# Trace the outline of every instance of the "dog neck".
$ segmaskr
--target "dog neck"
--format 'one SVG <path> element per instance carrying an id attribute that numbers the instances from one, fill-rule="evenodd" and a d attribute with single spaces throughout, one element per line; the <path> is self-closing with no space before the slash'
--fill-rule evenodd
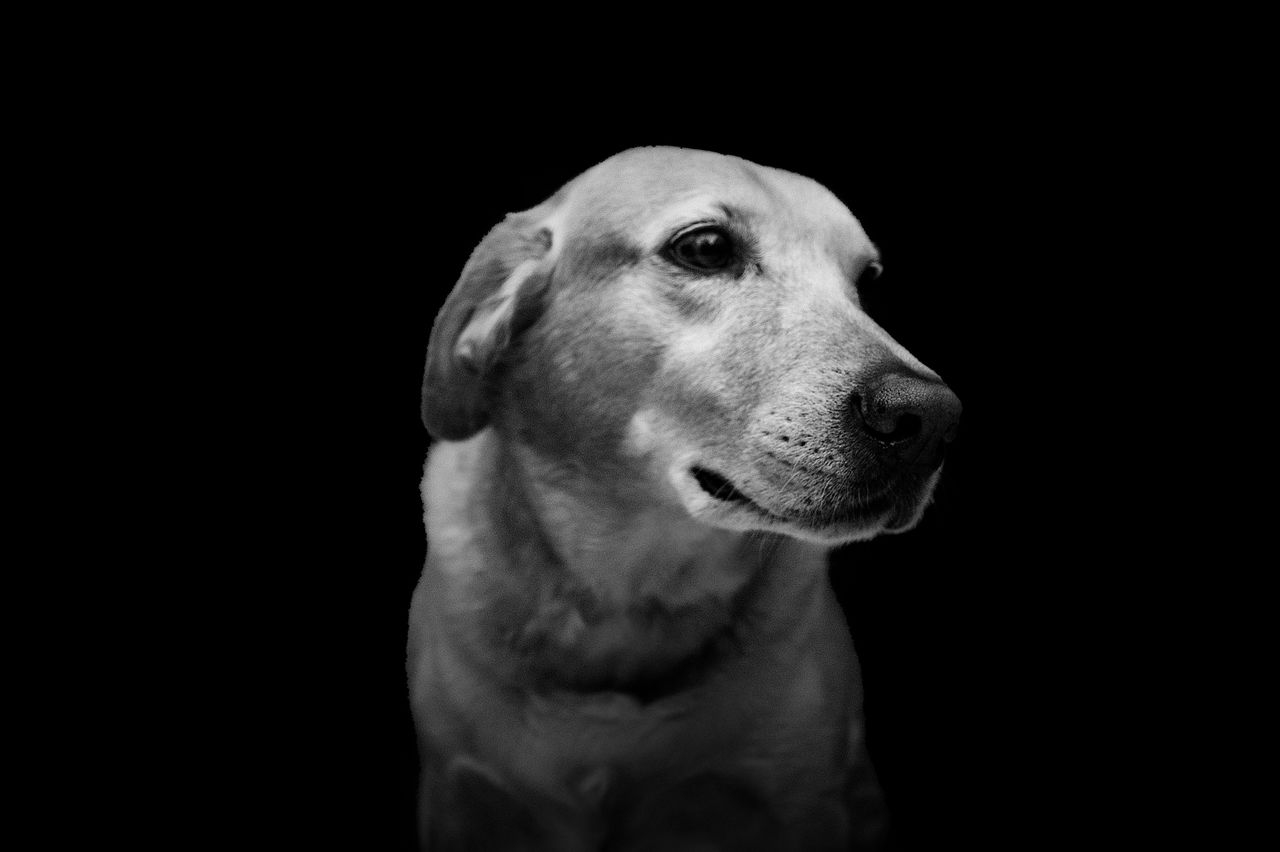
<path id="1" fill-rule="evenodd" d="M 493 673 L 502 679 L 544 690 L 629 692 L 645 701 L 683 688 L 738 647 L 762 615 L 760 600 L 779 552 L 805 546 L 788 539 L 708 528 L 678 511 L 644 501 L 631 484 L 548 464 L 531 450 L 488 429 L 466 442 L 439 444 L 433 451 L 423 489 L 428 508 L 429 567 L 442 572 L 452 636 L 462 636 L 479 664 L 499 662 Z M 823 579 L 822 571 L 802 572 L 809 584 Z"/>

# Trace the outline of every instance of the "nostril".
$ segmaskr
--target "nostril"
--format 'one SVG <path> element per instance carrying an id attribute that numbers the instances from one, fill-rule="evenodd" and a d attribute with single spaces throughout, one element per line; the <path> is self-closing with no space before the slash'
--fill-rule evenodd
<path id="1" fill-rule="evenodd" d="M 913 439 L 921 433 L 924 424 L 921 416 L 913 411 L 907 411 L 887 405 L 883 400 L 872 401 L 857 393 L 851 395 L 851 406 L 866 431 L 877 440 L 883 443 L 893 444 Z"/>
<path id="2" fill-rule="evenodd" d="M 895 444 L 913 439 L 919 435 L 923 428 L 923 420 L 918 414 L 907 412 L 897 414 L 890 414 L 877 417 L 863 417 L 863 423 L 867 432 L 878 441 L 887 444 Z"/>
<path id="3" fill-rule="evenodd" d="M 922 418 L 914 413 L 905 413 L 898 417 L 892 428 L 889 432 L 880 432 L 871 427 L 880 440 L 890 443 L 894 443 L 911 439 L 920 434 L 922 427 Z"/>

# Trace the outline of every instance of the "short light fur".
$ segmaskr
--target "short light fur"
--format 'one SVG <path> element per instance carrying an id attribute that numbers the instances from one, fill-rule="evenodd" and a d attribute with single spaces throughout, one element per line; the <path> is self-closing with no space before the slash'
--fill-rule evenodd
<path id="1" fill-rule="evenodd" d="M 410 613 L 409 680 L 423 764 L 420 815 L 424 849 L 814 850 L 872 846 L 883 833 L 884 808 L 864 746 L 859 671 L 846 624 L 826 576 L 826 552 L 836 544 L 913 527 L 929 500 L 938 472 L 903 477 L 884 512 L 859 515 L 868 460 L 849 440 L 847 400 L 860 375 L 888 359 L 937 379 L 862 311 L 853 282 L 880 262 L 877 250 L 846 206 L 813 180 L 718 154 L 669 148 L 627 150 L 584 173 L 536 208 L 509 216 L 480 242 L 433 327 L 423 388 L 423 420 L 436 438 L 423 482 L 429 555 Z M 751 244 L 753 262 L 733 275 L 698 277 L 676 267 L 662 251 L 676 233 L 702 222 L 719 223 Z M 719 499 L 692 473 L 701 468 L 729 480 L 744 500 Z"/>

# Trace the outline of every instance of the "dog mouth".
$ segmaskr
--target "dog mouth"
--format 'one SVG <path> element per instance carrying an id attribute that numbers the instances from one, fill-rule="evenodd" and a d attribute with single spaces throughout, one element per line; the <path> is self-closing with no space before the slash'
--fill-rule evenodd
<path id="1" fill-rule="evenodd" d="M 834 525 L 865 524 L 879 519 L 895 508 L 896 503 L 890 488 L 875 495 L 857 499 L 835 511 L 817 512 L 808 512 L 793 516 L 783 516 L 765 509 L 737 488 L 729 479 L 714 471 L 701 466 L 694 466 L 689 471 L 702 490 L 717 501 L 746 508 L 774 520 L 801 525 L 818 529 Z"/>
<path id="2" fill-rule="evenodd" d="M 699 466 L 695 466 L 690 470 L 696 481 L 703 490 L 712 497 L 723 502 L 747 504 L 757 508 L 755 503 L 738 489 L 726 478 L 715 472 Z"/>

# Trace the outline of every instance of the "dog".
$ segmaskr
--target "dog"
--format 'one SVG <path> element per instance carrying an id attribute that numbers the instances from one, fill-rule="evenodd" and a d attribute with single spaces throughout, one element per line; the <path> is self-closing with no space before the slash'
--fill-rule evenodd
<path id="1" fill-rule="evenodd" d="M 814 180 L 729 156 L 675 148 L 639 148 L 618 154 L 577 177 L 536 208 L 510 215 L 479 243 L 433 324 L 422 390 L 422 419 L 434 439 L 422 485 L 429 556 L 410 608 L 409 689 L 422 762 L 418 821 L 424 850 L 811 850 L 875 848 L 885 837 L 886 809 L 865 748 L 860 679 L 849 631 L 826 575 L 826 553 L 836 545 L 913 528 L 929 502 L 962 410 L 956 394 L 861 310 L 857 289 L 881 271 L 879 252 L 844 204 Z"/>

